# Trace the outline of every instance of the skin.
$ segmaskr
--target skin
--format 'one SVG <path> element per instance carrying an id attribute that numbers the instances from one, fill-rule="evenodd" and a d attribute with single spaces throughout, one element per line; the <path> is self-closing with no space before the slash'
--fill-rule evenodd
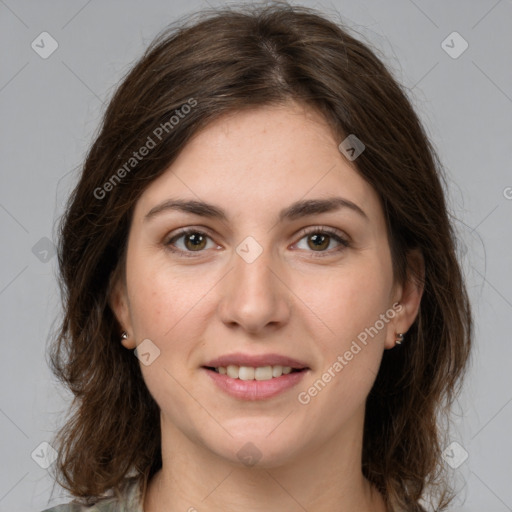
<path id="1" fill-rule="evenodd" d="M 365 401 L 375 379 L 384 350 L 395 347 L 396 333 L 406 333 L 417 315 L 423 289 L 411 280 L 404 283 L 394 282 L 383 210 L 376 192 L 358 173 L 337 147 L 340 142 L 318 113 L 293 102 L 283 106 L 267 106 L 222 117 L 195 135 L 169 169 L 147 187 L 135 206 L 128 241 L 125 276 L 117 282 L 109 303 L 129 337 L 121 343 L 129 350 L 148 338 L 161 352 L 149 366 L 140 364 L 145 383 L 161 409 L 163 467 L 150 481 L 144 500 L 144 511 L 174 510 L 207 512 L 249 510 L 254 511 L 385 512 L 384 499 L 361 474 L 361 458 Z M 234 352 L 254 354 L 279 353 L 305 362 L 310 368 L 299 385 L 265 401 L 246 401 L 229 396 L 217 388 L 201 367 L 214 357 Z M 402 307 L 349 363 L 305 406 L 297 401 L 298 392 L 307 391 L 367 327 L 371 326 L 398 301 Z M 350 200 L 365 210 L 367 220 L 348 208 L 278 223 L 278 211 L 295 201 L 336 195 Z M 149 210 L 171 197 L 206 201 L 227 210 L 227 222 L 169 210 L 144 220 Z M 189 257 L 171 252 L 165 244 L 182 227 L 197 228 L 209 235 L 198 252 L 187 235 L 174 241 L 174 247 L 193 254 Z M 351 244 L 345 248 L 331 236 L 319 249 L 301 229 L 305 227 L 335 227 Z M 248 235 L 257 240 L 263 251 L 250 265 L 235 250 Z M 236 454 L 249 441 L 257 448 L 260 458 L 255 466 L 245 466 Z M 411 252 L 410 264 L 422 273 L 422 257 Z"/>

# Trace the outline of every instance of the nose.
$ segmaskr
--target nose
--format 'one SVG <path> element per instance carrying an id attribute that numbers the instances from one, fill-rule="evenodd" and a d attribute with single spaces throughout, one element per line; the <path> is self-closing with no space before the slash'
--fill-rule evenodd
<path id="1" fill-rule="evenodd" d="M 232 263 L 234 267 L 222 281 L 221 298 L 219 302 L 218 311 L 222 320 L 228 327 L 232 328 L 237 325 L 246 331 L 253 334 L 280 328 L 289 321 L 291 310 L 291 292 L 287 286 L 283 270 L 278 261 L 272 259 L 271 249 L 265 248 L 261 254 L 253 261 L 247 260 L 235 252 Z"/>

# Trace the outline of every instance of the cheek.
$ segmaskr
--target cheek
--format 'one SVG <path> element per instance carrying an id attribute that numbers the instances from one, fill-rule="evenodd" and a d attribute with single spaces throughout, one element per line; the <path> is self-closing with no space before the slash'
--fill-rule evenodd
<path id="1" fill-rule="evenodd" d="M 311 320 L 319 323 L 322 334 L 320 339 L 329 340 L 326 347 L 337 351 L 341 350 L 367 328 L 372 327 L 389 306 L 388 299 L 392 280 L 390 276 L 391 268 L 386 266 L 386 261 L 381 261 L 375 257 L 367 257 L 356 265 L 350 265 L 316 278 L 312 281 L 297 282 L 298 296 L 307 298 L 304 301 L 309 308 Z"/>
<path id="2" fill-rule="evenodd" d="M 386 326 L 380 329 L 375 329 L 375 324 L 380 321 L 380 315 L 385 312 L 384 294 L 376 291 L 374 286 L 370 287 L 347 286 L 340 289 L 339 293 L 331 296 L 335 306 L 324 307 L 321 314 L 324 321 L 330 328 L 325 335 L 316 337 L 317 350 L 320 357 L 320 364 L 314 373 L 300 388 L 296 397 L 300 407 L 304 407 L 305 421 L 311 424 L 311 429 L 320 429 L 325 439 L 339 431 L 340 426 L 350 420 L 364 405 L 377 375 L 383 354 Z"/>
<path id="3" fill-rule="evenodd" d="M 321 360 L 320 366 L 312 377 L 300 388 L 305 394 L 299 402 L 303 404 L 309 400 L 314 403 L 313 407 L 326 408 L 332 416 L 333 425 L 343 421 L 347 414 L 363 404 L 376 378 L 382 357 L 387 326 L 391 316 L 386 316 L 390 287 L 392 282 L 390 265 L 386 260 L 375 257 L 369 257 L 359 265 L 353 265 L 318 281 L 315 286 L 305 286 L 302 291 L 308 299 L 307 304 L 314 315 L 309 314 L 311 321 L 319 325 L 315 335 L 316 348 Z M 344 404 L 340 409 L 336 404 Z"/>
<path id="4" fill-rule="evenodd" d="M 207 280 L 198 278 L 187 269 L 179 272 L 167 263 L 164 258 L 145 258 L 141 255 L 135 254 L 128 266 L 128 289 L 130 297 L 131 313 L 135 332 L 138 338 L 143 337 L 154 337 L 158 340 L 168 339 L 173 331 L 178 331 L 182 323 L 190 323 L 191 315 L 197 314 L 201 306 L 200 300 L 206 293 L 210 287 Z"/>
<path id="5" fill-rule="evenodd" d="M 190 356 L 201 336 L 199 330 L 202 324 L 196 320 L 203 305 L 201 298 L 209 288 L 204 281 L 186 273 L 180 273 L 157 258 L 144 257 L 142 253 L 133 255 L 127 263 L 128 289 L 134 334 L 138 344 L 148 338 L 158 349 L 151 348 L 152 360 L 148 366 L 141 362 L 140 366 L 145 383 L 150 393 L 162 409 L 178 413 L 190 406 L 190 397 L 184 390 L 183 383 L 190 381 Z M 181 421 L 176 416 L 175 423 Z"/>

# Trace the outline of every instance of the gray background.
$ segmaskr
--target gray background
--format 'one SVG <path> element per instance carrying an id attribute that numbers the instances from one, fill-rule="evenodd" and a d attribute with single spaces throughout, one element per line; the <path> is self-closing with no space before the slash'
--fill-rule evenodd
<path id="1" fill-rule="evenodd" d="M 2 236 L 0 273 L 1 349 L 0 424 L 1 440 L 0 481 L 0 511 L 38 511 L 69 498 L 57 485 L 53 494 L 49 473 L 35 462 L 44 451 L 40 444 L 49 440 L 63 419 L 70 396 L 57 386 L 45 362 L 46 339 L 59 310 L 59 296 L 55 275 L 57 262 L 48 239 L 55 239 L 55 224 L 104 109 L 116 83 L 164 25 L 180 15 L 208 5 L 198 0 L 174 1 L 48 1 L 0 0 L 1 72 L 0 76 L 1 142 L 0 224 Z M 508 321 L 512 314 L 511 226 L 512 204 L 511 141 L 512 86 L 511 45 L 512 2 L 508 0 L 439 1 L 401 0 L 386 3 L 378 0 L 338 1 L 301 3 L 327 12 L 338 11 L 347 24 L 366 36 L 383 53 L 385 61 L 407 89 L 448 172 L 450 205 L 463 244 L 461 253 L 475 314 L 475 350 L 470 372 L 454 415 L 457 458 L 465 450 L 470 455 L 458 468 L 450 469 L 462 492 L 452 511 L 504 512 L 512 510 L 512 393 L 510 364 L 512 353 Z M 59 43 L 56 52 L 43 60 L 30 45 L 45 30 Z M 470 45 L 457 59 L 449 55 L 441 44 L 454 30 Z M 461 48 L 460 41 L 448 42 L 454 52 Z"/>

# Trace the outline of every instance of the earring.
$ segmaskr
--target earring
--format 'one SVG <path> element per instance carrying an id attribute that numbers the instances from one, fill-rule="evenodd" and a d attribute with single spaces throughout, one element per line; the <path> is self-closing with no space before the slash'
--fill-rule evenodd
<path id="1" fill-rule="evenodd" d="M 396 344 L 399 345 L 403 342 L 404 338 L 404 334 L 402 333 L 397 333 L 397 339 L 395 341 Z"/>
<path id="2" fill-rule="evenodd" d="M 126 340 L 128 337 L 128 335 L 126 331 L 124 331 L 121 336 L 122 341 L 123 340 Z"/>

